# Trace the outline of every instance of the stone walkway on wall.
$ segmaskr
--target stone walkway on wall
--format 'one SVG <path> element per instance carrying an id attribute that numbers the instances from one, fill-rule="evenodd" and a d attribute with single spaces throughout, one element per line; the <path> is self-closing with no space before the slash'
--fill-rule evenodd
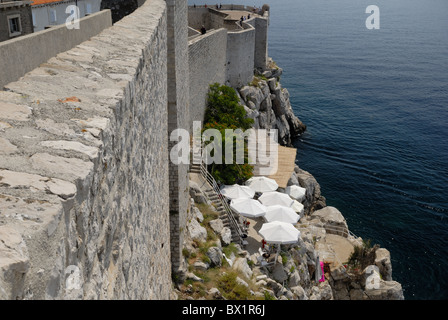
<path id="1" fill-rule="evenodd" d="M 228 17 L 225 19 L 236 20 L 240 20 L 241 16 L 246 16 L 246 17 L 250 14 L 252 18 L 256 16 L 261 17 L 261 16 L 253 12 L 250 12 L 246 10 L 219 10 L 222 12 L 228 14 Z"/>

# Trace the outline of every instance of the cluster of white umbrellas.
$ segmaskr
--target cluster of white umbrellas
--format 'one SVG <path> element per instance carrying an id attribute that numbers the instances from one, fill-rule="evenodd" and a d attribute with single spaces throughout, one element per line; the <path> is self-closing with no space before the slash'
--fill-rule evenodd
<path id="1" fill-rule="evenodd" d="M 246 181 L 246 185 L 242 186 L 237 184 L 224 186 L 221 190 L 222 195 L 231 200 L 230 207 L 243 216 L 249 218 L 263 217 L 266 222 L 262 226 L 258 233 L 263 237 L 266 242 L 274 244 L 290 244 L 298 242 L 300 231 L 293 226 L 300 220 L 300 213 L 303 213 L 303 205 L 299 202 L 305 197 L 305 189 L 298 186 L 287 187 L 284 193 L 276 191 L 278 189 L 278 185 L 275 180 L 262 176 L 258 177 L 253 177 Z M 257 200 L 253 199 L 256 192 L 263 193 Z"/>

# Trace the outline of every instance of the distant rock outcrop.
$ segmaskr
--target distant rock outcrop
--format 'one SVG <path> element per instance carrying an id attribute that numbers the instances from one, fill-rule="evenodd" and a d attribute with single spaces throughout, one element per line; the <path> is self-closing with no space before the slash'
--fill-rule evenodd
<path id="1" fill-rule="evenodd" d="M 279 81 L 283 71 L 280 67 L 275 66 L 268 69 L 262 73 L 254 76 L 254 80 L 249 84 L 239 89 L 240 102 L 245 108 L 248 117 L 254 119 L 254 129 L 278 129 L 278 144 L 285 146 L 292 146 L 293 139 L 303 133 L 307 128 L 294 113 L 291 106 L 288 90 L 282 87 Z"/>

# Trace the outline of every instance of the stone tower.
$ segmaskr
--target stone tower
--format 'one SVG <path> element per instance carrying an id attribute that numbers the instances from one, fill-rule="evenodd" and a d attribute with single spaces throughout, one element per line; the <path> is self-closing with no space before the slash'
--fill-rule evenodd
<path id="1" fill-rule="evenodd" d="M 167 57 L 168 95 L 168 137 L 173 130 L 180 128 L 188 130 L 190 128 L 189 119 L 189 100 L 188 33 L 188 18 L 187 14 L 188 10 L 187 0 L 166 0 L 167 8 L 167 36 L 168 40 L 167 47 L 168 53 Z M 187 211 L 189 205 L 188 178 L 188 164 L 173 164 L 170 160 L 169 167 L 170 212 L 171 250 L 172 272 L 176 275 L 182 268 L 182 252 L 183 236 L 186 227 Z M 169 142 L 169 151 L 173 146 L 178 142 Z"/>

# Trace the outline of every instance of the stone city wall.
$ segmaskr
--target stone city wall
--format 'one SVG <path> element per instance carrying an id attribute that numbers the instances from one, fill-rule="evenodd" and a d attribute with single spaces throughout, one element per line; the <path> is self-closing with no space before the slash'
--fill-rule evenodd
<path id="1" fill-rule="evenodd" d="M 68 29 L 65 24 L 61 25 L 6 41 L 0 43 L 0 90 L 8 83 L 17 80 L 22 76 L 36 68 L 41 64 L 60 53 L 68 50 L 106 29 L 112 25 L 111 15 L 110 10 L 103 10 L 80 19 L 80 29 Z"/>
<path id="2" fill-rule="evenodd" d="M 260 72 L 264 72 L 266 69 L 268 58 L 268 38 L 269 16 L 267 11 L 264 17 L 262 18 L 255 17 L 248 20 L 246 22 L 255 28 L 254 66 Z"/>
<path id="3" fill-rule="evenodd" d="M 211 29 L 211 19 L 209 14 L 209 10 L 208 8 L 200 7 L 196 7 L 196 8 L 189 6 L 188 9 L 188 25 L 192 28 L 198 30 L 200 30 L 203 25 L 207 30 Z"/>
<path id="4" fill-rule="evenodd" d="M 216 82 L 238 88 L 245 86 L 251 81 L 254 73 L 254 67 L 263 72 L 266 68 L 268 57 L 268 38 L 269 12 L 265 12 L 263 17 L 253 17 L 242 24 L 233 20 L 224 19 L 227 15 L 211 7 L 196 6 L 196 8 L 189 6 L 188 11 L 188 22 L 190 30 L 189 46 L 190 108 L 190 114 L 191 122 L 195 120 L 202 121 L 206 106 L 206 101 L 209 85 Z M 223 9 L 244 9 L 253 12 L 253 7 L 248 7 L 233 5 L 223 5 Z M 205 35 L 195 34 L 194 30 L 200 29 L 203 24 L 208 31 Z M 230 22 L 241 29 L 229 28 L 225 21 Z M 221 19 L 220 23 L 216 22 L 217 16 Z"/>
<path id="5" fill-rule="evenodd" d="M 191 126 L 193 121 L 203 121 L 204 117 L 206 102 L 210 84 L 216 83 L 224 84 L 226 79 L 226 60 L 227 30 L 222 28 L 222 29 L 210 31 L 189 41 L 189 59 L 190 81 L 189 93 L 190 95 L 190 110 Z"/>
<path id="6" fill-rule="evenodd" d="M 143 6 L 111 27 L 77 46 L 50 59 L 18 81 L 7 84 L 0 96 L 0 299 L 169 299 L 171 292 L 171 265 L 169 217 L 168 181 L 167 46 L 167 3 L 162 0 L 148 0 Z"/>
<path id="7" fill-rule="evenodd" d="M 229 32 L 227 38 L 227 66 L 226 77 L 227 79 L 226 84 L 235 88 L 240 88 L 249 83 L 252 79 L 254 74 L 255 40 L 255 28 L 245 22 L 242 23 L 244 30 Z"/>

